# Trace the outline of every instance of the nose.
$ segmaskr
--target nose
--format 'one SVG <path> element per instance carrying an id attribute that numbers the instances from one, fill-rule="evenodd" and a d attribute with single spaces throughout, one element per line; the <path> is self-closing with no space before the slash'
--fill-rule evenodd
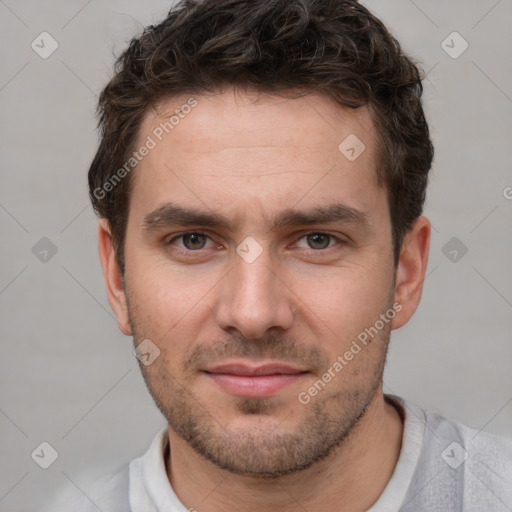
<path id="1" fill-rule="evenodd" d="M 264 250 L 262 254 L 254 261 L 250 263 L 237 256 L 231 269 L 222 281 L 219 299 L 216 310 L 217 324 L 226 331 L 238 330 L 246 339 L 257 339 L 262 337 L 267 330 L 278 327 L 282 329 L 289 329 L 293 322 L 293 294 L 286 285 L 283 276 L 279 276 L 279 269 L 276 265 L 272 268 L 272 262 L 268 250 Z"/>

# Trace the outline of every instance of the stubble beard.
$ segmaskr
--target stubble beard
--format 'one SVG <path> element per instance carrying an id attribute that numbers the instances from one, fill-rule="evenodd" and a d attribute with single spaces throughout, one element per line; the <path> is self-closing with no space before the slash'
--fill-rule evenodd
<path id="1" fill-rule="evenodd" d="M 362 351 L 372 350 L 372 357 L 360 358 L 359 353 L 338 378 L 345 388 L 341 390 L 335 379 L 307 404 L 300 406 L 298 401 L 292 406 L 300 407 L 299 414 L 305 414 L 300 424 L 292 430 L 287 430 L 279 423 L 272 428 L 255 427 L 242 430 L 230 429 L 210 406 L 194 395 L 190 382 L 185 379 L 181 382 L 167 370 L 164 357 L 149 367 L 139 363 L 146 385 L 157 406 L 174 432 L 189 444 L 195 452 L 217 466 L 232 473 L 261 478 L 275 478 L 304 470 L 325 459 L 349 439 L 366 413 L 381 385 L 391 330 L 390 324 L 386 326 Z M 237 398 L 236 402 L 237 414 L 262 419 L 279 414 L 280 406 L 271 398 Z M 145 338 L 139 334 L 132 310 L 130 316 L 135 346 Z M 247 347 L 254 346 L 245 344 L 237 356 L 248 352 Z M 272 354 L 277 360 L 282 353 L 278 350 Z M 349 375 L 345 375 L 352 365 L 355 370 Z M 284 424 L 291 412 L 280 422 Z M 365 377 L 353 379 L 353 374 Z M 277 347 L 285 347 L 280 342 Z"/>

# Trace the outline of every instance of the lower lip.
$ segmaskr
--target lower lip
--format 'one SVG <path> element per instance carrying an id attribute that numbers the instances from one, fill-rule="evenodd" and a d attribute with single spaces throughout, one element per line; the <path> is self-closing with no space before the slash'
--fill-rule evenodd
<path id="1" fill-rule="evenodd" d="M 292 374 L 278 374 L 254 376 L 243 376 L 230 374 L 214 373 L 206 373 L 211 379 L 225 391 L 233 395 L 241 397 L 257 397 L 262 398 L 269 397 L 280 391 L 286 387 L 298 382 L 307 372 Z"/>

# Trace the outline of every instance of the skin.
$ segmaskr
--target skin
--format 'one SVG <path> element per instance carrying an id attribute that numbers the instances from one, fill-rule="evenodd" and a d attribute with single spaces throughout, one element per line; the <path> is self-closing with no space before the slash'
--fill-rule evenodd
<path id="1" fill-rule="evenodd" d="M 148 338 L 160 349 L 160 356 L 149 366 L 140 365 L 149 390 L 168 422 L 171 451 L 166 460 L 169 481 L 184 506 L 206 512 L 214 511 L 307 510 L 338 510 L 364 511 L 376 502 L 391 477 L 400 452 L 403 426 L 399 411 L 383 397 L 382 378 L 390 332 L 408 322 L 419 302 L 428 259 L 430 223 L 420 216 L 404 240 L 397 270 L 393 264 L 391 225 L 385 189 L 376 182 L 377 138 L 371 118 L 367 110 L 348 111 L 319 93 L 294 100 L 228 88 L 216 94 L 197 96 L 198 105 L 143 159 L 134 171 L 126 236 L 124 285 L 117 265 L 108 222 L 100 220 L 99 247 L 109 300 L 124 334 L 133 336 L 136 345 Z M 203 371 L 206 365 L 230 360 L 254 365 L 271 361 L 287 362 L 305 371 L 300 378 L 268 398 L 243 398 L 224 391 Z M 308 404 L 299 403 L 298 394 L 309 389 L 350 347 L 357 335 L 374 324 L 394 303 L 401 306 L 392 319 Z M 286 209 L 308 210 L 338 202 L 364 214 L 364 222 L 340 221 L 270 228 L 271 221 Z M 186 226 L 145 220 L 155 210 L 168 203 L 220 214 L 233 224 L 230 228 L 200 225 Z M 163 101 L 157 112 L 148 113 L 138 135 L 141 143 L 189 97 Z M 355 161 L 349 161 L 337 148 L 349 134 L 356 134 L 367 148 Z M 248 264 L 235 250 L 250 235 L 262 250 L 255 260 Z M 199 229 L 207 237 L 179 238 L 182 233 Z M 334 236 L 310 237 L 316 232 Z"/>

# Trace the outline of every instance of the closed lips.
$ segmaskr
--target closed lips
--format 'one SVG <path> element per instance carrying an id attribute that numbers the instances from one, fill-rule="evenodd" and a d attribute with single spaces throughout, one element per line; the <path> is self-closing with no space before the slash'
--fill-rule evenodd
<path id="1" fill-rule="evenodd" d="M 284 365 L 276 364 L 266 365 L 257 367 L 253 367 L 236 364 L 228 364 L 224 365 L 220 365 L 204 370 L 208 373 L 221 374 L 227 374 L 243 376 L 253 376 L 255 377 L 260 376 L 282 374 L 286 375 L 293 374 L 306 373 L 306 370 L 299 369 Z"/>

